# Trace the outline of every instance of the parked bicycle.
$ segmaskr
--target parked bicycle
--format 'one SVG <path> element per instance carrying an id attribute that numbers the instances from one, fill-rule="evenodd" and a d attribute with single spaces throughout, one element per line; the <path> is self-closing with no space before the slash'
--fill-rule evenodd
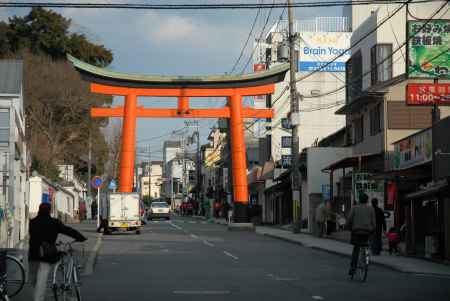
<path id="1" fill-rule="evenodd" d="M 55 265 L 53 272 L 52 290 L 54 295 L 55 301 L 66 301 L 71 300 L 75 297 L 77 301 L 81 301 L 81 285 L 78 271 L 80 268 L 74 255 L 75 250 L 72 245 L 75 241 L 65 243 L 59 242 L 55 245 L 62 246 L 61 257 L 60 261 Z"/>
<path id="2" fill-rule="evenodd" d="M 361 246 L 360 244 L 360 249 L 357 264 L 356 269 L 350 276 L 352 280 L 356 275 L 356 278 L 362 282 L 365 282 L 367 278 L 370 256 L 369 251 L 368 244 L 362 244 Z"/>
<path id="3" fill-rule="evenodd" d="M 9 301 L 11 297 L 15 296 L 23 289 L 25 282 L 25 270 L 23 265 L 17 257 L 7 254 L 8 249 L 0 250 L 0 300 L 5 301 Z"/>

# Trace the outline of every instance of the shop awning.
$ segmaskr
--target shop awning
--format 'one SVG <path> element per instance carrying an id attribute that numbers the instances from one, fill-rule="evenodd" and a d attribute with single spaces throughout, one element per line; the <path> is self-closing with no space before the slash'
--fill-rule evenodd
<path id="1" fill-rule="evenodd" d="M 410 200 L 419 199 L 426 197 L 428 197 L 441 192 L 448 188 L 448 184 L 449 184 L 447 180 L 443 180 L 438 182 L 433 185 L 426 188 L 406 195 L 405 198 Z"/>
<path id="2" fill-rule="evenodd" d="M 322 172 L 327 172 L 338 169 L 354 167 L 359 167 L 359 165 L 363 165 L 370 160 L 376 159 L 383 158 L 383 153 L 366 153 L 364 154 L 353 155 L 335 162 L 328 166 L 322 169 Z"/>
<path id="3" fill-rule="evenodd" d="M 335 112 L 335 114 L 340 115 L 344 115 L 353 113 L 358 111 L 365 106 L 372 103 L 376 103 L 383 100 L 384 94 L 386 93 L 380 92 L 364 92 L 363 94 L 355 99 L 351 102 L 345 105 Z"/>
<path id="4" fill-rule="evenodd" d="M 399 178 L 404 181 L 414 181 L 426 179 L 431 177 L 432 170 L 431 169 L 432 162 L 429 162 L 422 164 L 404 169 L 394 170 L 376 174 L 370 178 L 377 180 L 378 179 L 393 180 Z"/>

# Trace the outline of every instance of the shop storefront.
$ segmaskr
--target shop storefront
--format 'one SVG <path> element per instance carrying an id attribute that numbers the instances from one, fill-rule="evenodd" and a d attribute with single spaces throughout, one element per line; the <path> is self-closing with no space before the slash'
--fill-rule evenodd
<path id="1" fill-rule="evenodd" d="M 398 193 L 395 198 L 396 208 L 396 225 L 401 229 L 405 244 L 405 254 L 435 260 L 450 260 L 450 190 L 449 186 L 450 172 L 450 143 L 447 135 L 450 130 L 450 118 L 446 118 L 437 123 L 433 133 L 431 128 L 425 129 L 394 143 L 394 169 L 391 173 Z M 436 137 L 433 144 L 433 137 Z M 433 149 L 436 154 L 433 156 Z"/>

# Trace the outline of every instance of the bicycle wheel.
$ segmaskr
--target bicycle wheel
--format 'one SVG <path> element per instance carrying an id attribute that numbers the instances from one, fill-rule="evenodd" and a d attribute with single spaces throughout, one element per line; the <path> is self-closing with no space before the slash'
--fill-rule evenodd
<path id="1" fill-rule="evenodd" d="M 66 281 L 65 276 L 65 266 L 58 262 L 54 268 L 53 279 L 52 288 L 55 300 L 56 301 L 66 301 L 67 299 Z"/>
<path id="2" fill-rule="evenodd" d="M 358 276 L 358 277 L 361 282 L 365 282 L 367 278 L 368 268 L 368 253 L 367 255 L 368 250 L 366 248 L 362 248 L 360 252 L 358 262 L 356 274 L 357 272 Z"/>
<path id="3" fill-rule="evenodd" d="M 17 295 L 21 291 L 24 286 L 25 282 L 25 270 L 22 264 L 19 259 L 11 255 L 7 255 L 6 260 L 6 265 L 7 289 L 8 297 L 12 297 Z"/>
<path id="4" fill-rule="evenodd" d="M 81 288 L 80 290 L 81 283 L 80 283 L 78 274 L 77 267 L 74 266 L 73 271 L 73 288 L 75 292 L 75 294 L 77 301 L 81 301 Z"/>
<path id="5" fill-rule="evenodd" d="M 3 301 L 10 301 L 9 297 L 6 295 L 2 295 L 1 297 L 0 295 L 0 300 Z"/>

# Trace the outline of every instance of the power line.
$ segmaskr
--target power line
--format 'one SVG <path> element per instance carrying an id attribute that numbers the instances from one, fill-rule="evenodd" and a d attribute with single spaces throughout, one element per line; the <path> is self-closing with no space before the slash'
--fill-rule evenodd
<path id="1" fill-rule="evenodd" d="M 393 58 L 394 54 L 401 50 L 414 36 L 410 36 L 389 55 L 376 64 L 367 71 L 363 73 L 359 76 L 351 79 L 348 83 L 338 88 L 324 93 L 320 95 L 310 96 L 304 98 L 315 98 L 333 94 L 341 90 L 350 86 L 354 86 L 354 82 L 364 78 L 365 76 L 369 74 L 390 59 Z M 448 0 L 438 10 L 434 12 L 432 16 L 428 18 L 425 22 L 419 29 L 419 31 L 423 29 L 450 1 Z M 448 52 L 450 48 L 439 53 L 435 56 L 428 60 L 427 62 L 430 62 L 434 60 Z M 396 61 L 391 63 L 389 67 L 392 67 Z M 401 59 L 402 57 L 398 58 Z M 300 79 L 303 80 L 304 78 Z M 354 89 L 356 88 L 351 88 Z"/>
<path id="2" fill-rule="evenodd" d="M 349 51 L 354 48 L 367 38 L 373 33 L 377 31 L 380 27 L 388 21 L 394 16 L 410 2 L 413 0 L 409 0 L 405 2 L 404 2 L 390 15 L 389 15 L 385 18 L 371 30 L 359 39 L 353 44 L 348 48 L 343 51 L 338 55 L 330 61 L 325 64 L 321 66 L 317 69 L 300 78 L 295 81 L 297 82 L 303 80 L 324 69 L 330 65 L 338 59 L 343 56 Z"/>
<path id="3" fill-rule="evenodd" d="M 180 129 L 177 129 L 171 131 L 171 132 L 158 136 L 142 139 L 137 141 L 137 143 L 145 142 L 159 139 L 164 137 L 169 136 L 176 134 L 176 132 L 182 130 L 186 128 L 184 127 Z"/>
<path id="4" fill-rule="evenodd" d="M 230 73 L 233 73 L 243 55 L 252 34 L 255 26 L 260 14 L 261 10 L 261 8 L 258 8 L 258 10 L 253 22 L 249 33 L 246 41 L 243 46 L 239 56 L 232 68 Z"/>
<path id="5" fill-rule="evenodd" d="M 141 3 L 137 4 L 131 3 L 92 3 L 76 2 L 76 1 L 64 3 L 52 1 L 46 2 L 0 2 L 0 7 L 14 7 L 18 8 L 29 7 L 66 8 L 90 8 L 95 9 L 99 8 L 120 9 L 147 10 L 201 10 L 234 9 L 263 9 L 284 8 L 288 7 L 299 8 L 330 7 L 340 7 L 347 6 L 368 5 L 373 4 L 373 0 L 368 0 L 354 1 L 336 1 L 314 2 L 294 2 L 290 5 L 284 2 L 278 3 L 274 2 L 270 4 L 264 3 L 226 3 L 204 4 L 190 4 L 186 3 L 178 4 L 153 4 Z M 398 4 L 405 3 L 405 0 L 380 0 L 377 2 L 381 3 Z M 436 1 L 434 0 L 418 0 L 414 3 L 426 3 Z"/>
<path id="6" fill-rule="evenodd" d="M 258 48 L 267 25 L 270 19 L 272 11 L 272 8 L 270 8 L 266 19 L 258 39 L 257 38 L 257 43 L 256 45 L 253 49 L 248 59 L 241 72 L 242 73 L 244 73 L 245 70 L 252 59 L 255 52 L 257 48 Z M 275 3 L 275 0 L 272 2 Z"/>

